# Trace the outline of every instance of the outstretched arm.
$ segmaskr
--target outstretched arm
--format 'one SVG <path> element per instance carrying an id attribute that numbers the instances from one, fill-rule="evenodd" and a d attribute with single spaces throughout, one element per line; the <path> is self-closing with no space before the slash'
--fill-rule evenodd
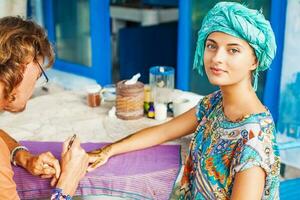
<path id="1" fill-rule="evenodd" d="M 116 155 L 128 152 L 142 149 L 150 147 L 167 142 L 168 141 L 176 139 L 192 133 L 194 132 L 198 124 L 196 116 L 196 108 L 193 108 L 181 115 L 163 124 L 144 129 L 126 137 L 101 149 L 98 149 L 88 153 L 90 157 L 90 162 L 93 163 L 89 166 L 88 171 L 91 171 L 96 168 L 106 163 L 109 158 Z"/>

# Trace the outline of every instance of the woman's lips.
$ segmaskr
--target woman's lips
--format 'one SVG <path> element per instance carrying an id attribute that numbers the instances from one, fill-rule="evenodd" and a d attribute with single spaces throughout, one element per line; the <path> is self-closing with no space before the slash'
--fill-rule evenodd
<path id="1" fill-rule="evenodd" d="M 212 73 L 216 75 L 220 75 L 226 71 L 220 68 L 215 67 L 211 67 L 210 69 Z"/>

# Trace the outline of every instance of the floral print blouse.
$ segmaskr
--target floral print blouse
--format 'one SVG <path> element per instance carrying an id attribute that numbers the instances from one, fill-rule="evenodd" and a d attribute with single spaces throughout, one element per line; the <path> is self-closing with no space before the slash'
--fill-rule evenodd
<path id="1" fill-rule="evenodd" d="M 279 199 L 279 183 L 280 163 L 279 152 L 275 138 L 275 126 L 271 115 L 269 111 L 257 114 L 248 115 L 237 122 L 233 122 L 227 119 L 223 111 L 222 102 L 222 94 L 220 90 L 203 98 L 197 106 L 197 110 L 196 114 L 199 122 L 197 129 L 190 144 L 189 153 L 184 164 L 181 168 L 170 198 L 173 199 L 230 199 L 234 181 L 235 174 L 255 166 L 261 167 L 266 173 L 266 179 L 262 199 Z"/>

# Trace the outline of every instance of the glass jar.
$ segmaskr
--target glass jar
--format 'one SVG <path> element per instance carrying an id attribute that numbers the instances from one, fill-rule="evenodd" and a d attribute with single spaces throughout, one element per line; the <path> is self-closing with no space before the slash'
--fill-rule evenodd
<path id="1" fill-rule="evenodd" d="M 163 103 L 167 104 L 172 101 L 172 95 L 174 88 L 174 79 L 175 71 L 173 67 L 167 66 L 154 66 L 150 68 L 149 82 L 151 90 L 152 96 L 153 101 L 159 103 Z"/>
<path id="2" fill-rule="evenodd" d="M 87 102 L 88 106 L 92 107 L 96 107 L 100 106 L 101 102 L 102 99 L 100 94 L 101 88 L 101 86 L 97 84 L 96 85 L 92 85 L 87 87 Z"/>

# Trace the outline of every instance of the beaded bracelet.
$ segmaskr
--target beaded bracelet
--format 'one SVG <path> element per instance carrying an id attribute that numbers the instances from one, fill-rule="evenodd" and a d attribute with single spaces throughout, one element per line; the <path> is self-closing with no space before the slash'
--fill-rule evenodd
<path id="1" fill-rule="evenodd" d="M 18 151 L 22 150 L 29 151 L 25 146 L 19 146 L 15 147 L 12 151 L 10 155 L 10 159 L 11 163 L 15 166 L 17 166 L 15 159 L 15 157 Z"/>
<path id="2" fill-rule="evenodd" d="M 58 188 L 55 188 L 52 193 L 51 198 L 51 200 L 59 200 L 63 199 L 64 200 L 72 200 L 72 197 L 69 195 L 65 195 L 62 193 L 62 189 Z"/>

